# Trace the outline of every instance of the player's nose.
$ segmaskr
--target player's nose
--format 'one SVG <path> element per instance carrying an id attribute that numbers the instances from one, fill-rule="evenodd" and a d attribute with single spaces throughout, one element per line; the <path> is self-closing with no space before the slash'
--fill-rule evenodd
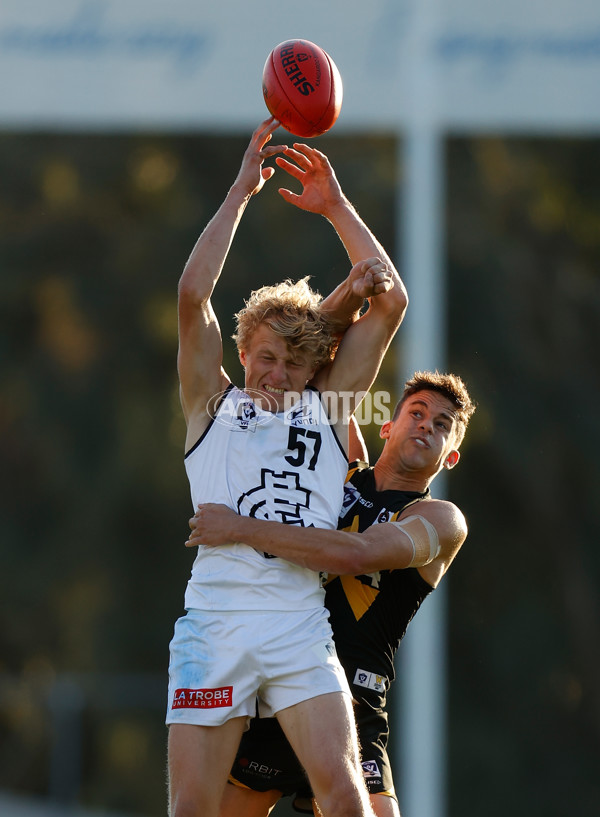
<path id="1" fill-rule="evenodd" d="M 431 419 L 427 416 L 422 416 L 419 420 L 418 427 L 428 433 L 431 433 L 433 429 L 433 424 Z"/>
<path id="2" fill-rule="evenodd" d="M 275 361 L 272 366 L 270 372 L 270 377 L 273 381 L 273 385 L 278 385 L 282 383 L 286 380 L 287 374 L 287 369 L 285 363 L 282 361 Z"/>

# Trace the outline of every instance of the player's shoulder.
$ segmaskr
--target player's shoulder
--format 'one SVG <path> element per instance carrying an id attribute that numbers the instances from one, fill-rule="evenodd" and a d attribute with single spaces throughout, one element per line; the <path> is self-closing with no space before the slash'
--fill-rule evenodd
<path id="1" fill-rule="evenodd" d="M 363 478 L 373 471 L 373 467 L 368 464 L 370 463 L 360 460 L 354 460 L 349 463 L 348 468 L 347 476 L 346 480 L 348 481 L 354 477 L 359 478 Z"/>
<path id="2" fill-rule="evenodd" d="M 465 537 L 467 532 L 467 523 L 464 514 L 456 504 L 450 501 L 427 496 L 417 503 L 407 508 L 400 514 L 400 518 L 405 518 L 412 515 L 419 515 L 424 517 L 435 526 L 452 530 L 455 535 L 464 532 Z"/>

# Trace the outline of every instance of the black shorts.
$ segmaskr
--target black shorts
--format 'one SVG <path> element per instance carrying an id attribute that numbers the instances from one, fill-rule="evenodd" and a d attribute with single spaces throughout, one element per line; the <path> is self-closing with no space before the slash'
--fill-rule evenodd
<path id="1" fill-rule="evenodd" d="M 240 784 L 252 790 L 260 792 L 274 790 L 281 792 L 282 796 L 292 796 L 294 809 L 302 813 L 313 814 L 311 802 L 312 795 L 311 788 L 305 773 L 276 718 L 260 718 L 256 717 L 251 720 L 249 729 L 243 734 L 238 752 L 230 774 L 230 783 Z"/>
<path id="2" fill-rule="evenodd" d="M 255 791 L 279 790 L 284 796 L 291 796 L 310 803 L 311 791 L 307 777 L 294 752 L 275 718 L 253 718 L 249 730 L 244 733 L 230 776 L 231 782 L 237 782 Z M 384 710 L 375 710 L 365 705 L 358 705 L 355 710 L 365 782 L 370 794 L 394 793 L 392 772 L 387 752 L 388 731 L 387 714 Z M 296 810 L 304 811 L 304 802 L 293 803 Z M 311 808 L 305 813 L 313 813 Z"/>

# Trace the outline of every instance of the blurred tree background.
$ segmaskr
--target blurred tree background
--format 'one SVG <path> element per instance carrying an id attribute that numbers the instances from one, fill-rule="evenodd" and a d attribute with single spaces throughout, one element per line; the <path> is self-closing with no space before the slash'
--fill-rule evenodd
<path id="1" fill-rule="evenodd" d="M 177 281 L 192 246 L 235 177 L 248 137 L 151 134 L 0 133 L 0 454 L 1 470 L 0 788 L 67 798 L 75 792 L 82 803 L 155 817 L 165 812 L 165 708 L 168 647 L 194 554 L 183 548 L 191 506 L 182 460 L 184 433 L 175 372 Z M 595 817 L 600 809 L 600 628 L 598 524 L 594 498 L 599 490 L 597 405 L 600 400 L 600 143 L 596 140 L 454 138 L 446 141 L 449 368 L 462 374 L 479 406 L 447 493 L 468 515 L 470 537 L 449 577 L 450 814 L 528 817 Z M 239 383 L 242 374 L 232 346 L 233 316 L 253 287 L 309 274 L 323 295 L 347 274 L 348 259 L 329 224 L 283 203 L 276 187 L 295 185 L 280 173 L 248 207 L 214 298 L 226 345 L 225 369 Z M 403 178 L 393 138 L 382 136 L 314 140 L 330 157 L 349 197 L 395 257 L 395 184 Z M 403 331 L 375 386 L 393 396 Z M 80 762 L 66 772 L 58 755 L 71 748 Z M 366 429 L 373 460 L 381 450 L 376 428 Z"/>

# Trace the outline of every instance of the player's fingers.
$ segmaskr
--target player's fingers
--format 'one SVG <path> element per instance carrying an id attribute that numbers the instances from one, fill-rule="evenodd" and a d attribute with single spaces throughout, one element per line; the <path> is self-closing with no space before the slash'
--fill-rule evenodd
<path id="1" fill-rule="evenodd" d="M 302 180 L 305 174 L 303 170 L 296 165 L 288 161 L 285 158 L 277 156 L 275 160 L 277 165 L 298 180 Z"/>
<path id="2" fill-rule="evenodd" d="M 189 535 L 185 543 L 185 547 L 190 547 L 198 544 L 198 541 L 196 541 L 197 538 L 194 530 Z"/>
<path id="3" fill-rule="evenodd" d="M 279 121 L 275 119 L 275 117 L 271 116 L 260 124 L 255 132 L 259 135 L 263 135 L 272 134 L 280 125 Z"/>
<path id="4" fill-rule="evenodd" d="M 298 195 L 289 190 L 284 188 L 280 188 L 278 192 L 286 202 L 296 205 L 301 196 Z"/>
<path id="5" fill-rule="evenodd" d="M 272 117 L 268 118 L 270 119 L 264 121 L 254 132 L 252 142 L 257 145 L 261 150 L 272 137 L 272 133 L 279 127 L 279 122 Z"/>
<path id="6" fill-rule="evenodd" d="M 286 150 L 287 146 L 285 145 L 268 145 L 263 148 L 260 152 L 261 158 L 268 158 L 277 153 L 282 153 Z"/>
<path id="7" fill-rule="evenodd" d="M 362 263 L 365 265 L 365 269 L 374 267 L 381 266 L 383 262 L 379 257 L 371 257 L 364 259 Z"/>
<path id="8" fill-rule="evenodd" d="M 374 294 L 378 295 L 389 291 L 393 286 L 393 281 L 389 280 L 384 281 L 376 283 L 373 289 Z"/>
<path id="9" fill-rule="evenodd" d="M 293 143 L 293 148 L 298 151 L 303 153 L 307 158 L 317 158 L 327 161 L 327 157 L 321 152 L 315 148 L 305 143 L 298 143 Z"/>
<path id="10" fill-rule="evenodd" d="M 295 149 L 297 146 L 296 144 L 293 148 L 288 146 L 285 151 L 285 155 L 289 158 L 293 159 L 301 167 L 307 169 L 311 167 L 311 162 L 310 157 L 299 151 Z"/>

